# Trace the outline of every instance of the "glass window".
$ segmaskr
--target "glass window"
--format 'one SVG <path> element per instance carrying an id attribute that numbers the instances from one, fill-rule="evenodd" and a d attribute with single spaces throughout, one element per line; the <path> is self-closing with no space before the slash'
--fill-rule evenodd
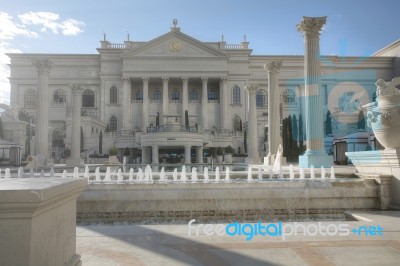
<path id="1" fill-rule="evenodd" d="M 232 104 L 237 105 L 239 105 L 241 103 L 240 94 L 240 88 L 236 85 L 235 85 L 232 90 Z"/>
<path id="2" fill-rule="evenodd" d="M 110 104 L 117 104 L 118 102 L 118 91 L 116 87 L 114 86 L 113 85 L 110 89 Z"/>
<path id="3" fill-rule="evenodd" d="M 95 95 L 93 91 L 89 89 L 86 89 L 82 94 L 82 107 L 94 107 L 94 105 Z"/>
<path id="4" fill-rule="evenodd" d="M 294 91 L 290 90 L 291 89 L 286 89 L 283 93 L 283 102 L 288 103 L 294 103 L 295 101 L 295 95 Z"/>
<path id="5" fill-rule="evenodd" d="M 29 89 L 25 91 L 24 96 L 24 107 L 29 108 L 35 108 L 36 106 L 36 91 L 32 89 Z"/>
<path id="6" fill-rule="evenodd" d="M 198 100 L 198 95 L 196 90 L 192 90 L 190 95 L 190 99 L 191 101 L 195 101 Z"/>
<path id="7" fill-rule="evenodd" d="M 242 131 L 242 125 L 241 118 L 237 115 L 235 115 L 233 122 L 234 126 L 234 130 L 238 131 Z"/>
<path id="8" fill-rule="evenodd" d="M 63 103 L 66 101 L 66 95 L 65 91 L 61 89 L 57 89 L 54 93 L 53 96 L 53 100 L 54 102 Z"/>
<path id="9" fill-rule="evenodd" d="M 161 92 L 162 91 L 158 90 L 154 92 L 154 100 L 157 101 L 161 101 Z"/>
<path id="10" fill-rule="evenodd" d="M 216 93 L 214 90 L 210 90 L 208 93 L 208 100 L 217 100 Z"/>
<path id="11" fill-rule="evenodd" d="M 142 90 L 139 90 L 136 94 L 136 100 L 138 101 L 142 101 L 143 99 L 143 94 Z"/>
<path id="12" fill-rule="evenodd" d="M 172 92 L 172 100 L 180 100 L 180 95 L 179 91 L 175 90 Z"/>
<path id="13" fill-rule="evenodd" d="M 117 131 L 117 118 L 115 116 L 111 116 L 109 120 L 109 128 L 110 132 L 114 132 Z"/>
<path id="14" fill-rule="evenodd" d="M 256 106 L 259 107 L 264 107 L 265 105 L 265 97 L 264 93 L 260 90 L 258 92 L 257 90 L 256 97 Z"/>

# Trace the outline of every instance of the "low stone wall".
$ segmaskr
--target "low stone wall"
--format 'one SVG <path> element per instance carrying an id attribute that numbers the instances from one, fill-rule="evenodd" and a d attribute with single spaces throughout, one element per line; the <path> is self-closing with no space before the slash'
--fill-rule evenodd
<path id="1" fill-rule="evenodd" d="M 344 219 L 343 210 L 368 210 L 380 208 L 380 185 L 372 179 L 348 179 L 344 181 L 279 181 L 228 183 L 177 183 L 131 184 L 127 183 L 113 184 L 89 184 L 87 188 L 78 198 L 77 209 L 77 218 L 79 223 L 110 223 L 121 222 L 144 223 L 158 223 L 163 222 L 186 223 L 192 219 L 202 222 L 256 221 L 283 220 L 326 219 Z"/>

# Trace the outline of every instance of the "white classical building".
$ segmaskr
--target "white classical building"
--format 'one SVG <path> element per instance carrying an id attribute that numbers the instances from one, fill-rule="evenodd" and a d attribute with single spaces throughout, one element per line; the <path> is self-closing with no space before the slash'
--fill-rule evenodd
<path id="1" fill-rule="evenodd" d="M 105 35 L 97 54 L 7 54 L 11 59 L 11 107 L 23 112 L 32 118 L 32 124 L 48 122 L 49 134 L 43 141 L 48 143 L 49 155 L 58 159 L 69 155 L 65 150 L 71 149 L 72 121 L 73 108 L 79 108 L 72 103 L 72 88 L 80 87 L 81 97 L 81 140 L 85 153 L 107 153 L 112 145 L 118 148 L 121 156 L 125 147 L 129 149 L 131 162 L 158 162 L 179 158 L 187 164 L 191 161 L 202 162 L 209 152 L 209 148 L 232 146 L 236 153 L 243 154 L 245 150 L 244 132 L 246 128 L 249 110 L 246 84 L 257 84 L 256 100 L 258 153 L 261 158 L 268 152 L 266 129 L 269 117 L 278 119 L 296 115 L 298 124 L 300 114 L 304 115 L 304 57 L 291 55 L 274 56 L 264 55 L 253 55 L 246 38 L 239 44 L 227 44 L 224 40 L 213 42 L 203 42 L 185 34 L 175 24 L 170 31 L 150 41 L 127 40 L 121 44 L 111 43 Z M 325 119 L 329 110 L 333 118 L 333 133 L 336 138 L 356 131 L 360 105 L 370 102 L 375 96 L 375 83 L 378 78 L 389 80 L 394 77 L 399 70 L 397 58 L 400 54 L 389 54 L 382 49 L 375 57 L 321 56 L 321 80 L 324 106 L 323 113 Z M 268 78 L 265 63 L 280 62 L 277 74 L 279 102 L 273 113 L 268 114 Z M 37 95 L 44 92 L 44 103 L 38 108 Z M 301 34 L 297 40 L 293 40 L 293 45 L 304 46 Z M 16 142 L 26 147 L 24 138 Z M 44 91 L 38 91 L 38 87 L 46 87 Z M 6 137 L 13 134 L 6 129 Z M 46 147 L 35 147 L 43 152 Z M 34 154 L 33 145 L 29 153 Z M 387 50 L 393 51 L 393 44 Z"/>

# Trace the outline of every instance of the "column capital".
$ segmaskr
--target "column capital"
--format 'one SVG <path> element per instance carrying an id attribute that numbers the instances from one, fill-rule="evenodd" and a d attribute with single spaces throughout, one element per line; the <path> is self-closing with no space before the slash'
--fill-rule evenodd
<path id="1" fill-rule="evenodd" d="M 74 94 L 83 92 L 82 91 L 82 87 L 78 84 L 69 84 L 68 86 L 70 87 L 73 93 Z"/>
<path id="2" fill-rule="evenodd" d="M 163 82 L 168 82 L 169 81 L 169 77 L 162 77 Z"/>
<path id="3" fill-rule="evenodd" d="M 279 72 L 282 65 L 282 61 L 273 61 L 269 62 L 266 62 L 264 66 L 264 68 L 268 73 L 269 74 L 277 74 Z"/>
<path id="4" fill-rule="evenodd" d="M 125 81 L 130 81 L 130 77 L 122 77 L 122 80 Z"/>
<path id="5" fill-rule="evenodd" d="M 208 81 L 208 77 L 201 77 L 201 80 L 204 82 Z"/>
<path id="6" fill-rule="evenodd" d="M 190 77 L 182 77 L 182 81 L 184 82 L 188 82 L 189 78 Z"/>
<path id="7" fill-rule="evenodd" d="M 250 83 L 246 85 L 245 88 L 249 93 L 250 94 L 255 94 L 257 91 L 259 87 L 259 85 L 251 83 Z"/>
<path id="8" fill-rule="evenodd" d="M 305 39 L 319 38 L 320 33 L 323 26 L 326 22 L 326 16 L 322 17 L 307 17 L 303 16 L 303 18 L 301 22 L 295 27 L 297 27 L 297 31 L 299 31 L 303 33 Z"/>
<path id="9" fill-rule="evenodd" d="M 150 81 L 149 80 L 149 77 L 142 77 L 142 80 L 146 82 Z"/>
<path id="10" fill-rule="evenodd" d="M 49 74 L 50 71 L 53 66 L 52 62 L 48 59 L 34 59 L 33 58 L 32 63 L 36 68 L 38 73 L 44 73 Z"/>

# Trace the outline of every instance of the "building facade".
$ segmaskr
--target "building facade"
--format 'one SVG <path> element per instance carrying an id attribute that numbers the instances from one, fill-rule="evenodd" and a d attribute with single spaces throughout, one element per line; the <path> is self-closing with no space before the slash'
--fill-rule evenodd
<path id="1" fill-rule="evenodd" d="M 185 34 L 176 25 L 166 34 L 146 42 L 127 40 L 120 44 L 111 43 L 105 35 L 97 54 L 7 54 L 11 59 L 11 107 L 21 111 L 35 123 L 37 116 L 38 82 L 45 82 L 47 87 L 49 135 L 49 150 L 56 160 L 66 156 L 71 146 L 72 102 L 72 86 L 80 86 L 82 93 L 81 142 L 83 155 L 90 153 L 107 153 L 112 146 L 118 147 L 121 157 L 123 149 L 128 148 L 131 162 L 157 163 L 178 158 L 187 164 L 191 161 L 202 162 L 211 148 L 232 146 L 239 155 L 246 152 L 244 133 L 246 129 L 249 106 L 245 86 L 250 83 L 256 83 L 259 89 L 256 95 L 258 150 L 260 156 L 265 156 L 267 144 L 266 128 L 270 119 L 281 119 L 290 115 L 298 117 L 304 113 L 304 56 L 283 56 L 253 55 L 248 42 L 244 39 L 241 44 L 228 44 L 223 40 L 215 42 L 203 42 Z M 397 55 L 378 55 L 364 58 L 356 57 L 321 56 L 322 90 L 324 102 L 324 120 L 329 110 L 332 117 L 332 129 L 334 137 L 340 137 L 356 131 L 361 106 L 373 100 L 376 88 L 375 83 L 378 78 L 389 80 L 398 74 Z M 279 113 L 268 114 L 268 80 L 264 64 L 273 61 L 282 62 L 278 75 L 280 102 Z M 43 60 L 49 63 L 41 70 L 35 62 Z M 298 45 L 302 45 L 302 39 L 299 35 Z M 31 146 L 29 153 L 34 154 Z"/>

